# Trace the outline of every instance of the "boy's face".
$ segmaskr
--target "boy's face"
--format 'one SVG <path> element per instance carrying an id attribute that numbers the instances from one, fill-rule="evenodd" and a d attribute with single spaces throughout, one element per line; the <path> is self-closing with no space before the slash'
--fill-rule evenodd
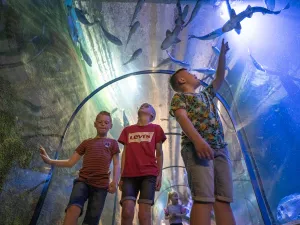
<path id="1" fill-rule="evenodd" d="M 144 104 L 139 108 L 138 113 L 138 115 L 141 120 L 150 122 L 152 118 L 151 111 L 148 104 Z"/>
<path id="2" fill-rule="evenodd" d="M 182 85 L 189 85 L 196 89 L 197 88 L 200 86 L 200 81 L 197 77 L 197 76 L 192 74 L 188 71 L 187 70 L 183 70 L 178 73 L 178 82 Z"/>
<path id="3" fill-rule="evenodd" d="M 97 133 L 100 135 L 106 135 L 108 132 L 112 127 L 112 122 L 110 116 L 106 115 L 99 114 L 96 118 L 95 122 L 94 123 L 95 128 L 97 129 Z"/>

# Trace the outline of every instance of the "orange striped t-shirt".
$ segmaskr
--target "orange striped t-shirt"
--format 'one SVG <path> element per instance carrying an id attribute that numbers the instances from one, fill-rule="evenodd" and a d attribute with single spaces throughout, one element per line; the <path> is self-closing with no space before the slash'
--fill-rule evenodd
<path id="1" fill-rule="evenodd" d="M 88 139 L 84 141 L 79 145 L 75 151 L 80 155 L 83 156 L 83 163 L 79 173 L 79 180 L 84 181 L 89 185 L 101 188 L 107 188 L 109 184 L 110 173 L 109 169 L 112 158 L 114 154 L 118 154 L 120 152 L 118 144 L 116 140 L 107 138 L 95 138 L 91 139 Z"/>

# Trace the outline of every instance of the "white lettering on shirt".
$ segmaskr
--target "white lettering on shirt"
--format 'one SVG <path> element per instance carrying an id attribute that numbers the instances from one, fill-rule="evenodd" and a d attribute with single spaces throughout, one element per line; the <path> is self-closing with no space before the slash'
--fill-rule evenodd
<path id="1" fill-rule="evenodd" d="M 129 138 L 128 142 L 131 143 L 136 142 L 140 143 L 141 142 L 151 142 L 151 141 L 153 137 L 154 132 L 138 132 L 134 133 L 129 133 Z"/>

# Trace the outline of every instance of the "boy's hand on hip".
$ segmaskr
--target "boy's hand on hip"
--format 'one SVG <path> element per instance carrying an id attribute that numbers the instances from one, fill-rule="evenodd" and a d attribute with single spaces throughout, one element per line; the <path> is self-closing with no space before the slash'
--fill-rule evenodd
<path id="1" fill-rule="evenodd" d="M 40 149 L 40 155 L 43 161 L 47 164 L 51 164 L 51 160 L 47 153 L 46 152 L 46 151 L 41 145 L 39 149 Z"/>
<path id="2" fill-rule="evenodd" d="M 156 191 L 160 191 L 161 187 L 161 185 L 162 175 L 158 175 L 156 181 Z"/>
<path id="3" fill-rule="evenodd" d="M 196 152 L 199 157 L 199 158 L 204 159 L 213 160 L 214 156 L 213 150 L 211 148 L 208 143 L 204 140 L 200 140 L 195 143 L 194 144 L 196 151 Z"/>
<path id="4" fill-rule="evenodd" d="M 109 185 L 108 192 L 112 194 L 114 194 L 116 191 L 117 190 L 117 186 L 116 182 L 112 181 Z"/>

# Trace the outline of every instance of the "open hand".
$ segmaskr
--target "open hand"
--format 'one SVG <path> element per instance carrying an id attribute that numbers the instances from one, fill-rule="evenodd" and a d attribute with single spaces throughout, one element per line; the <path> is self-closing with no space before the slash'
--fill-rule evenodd
<path id="1" fill-rule="evenodd" d="M 224 43 L 224 39 L 222 39 L 222 43 L 220 53 L 222 55 L 226 55 L 226 54 L 230 49 L 228 43 L 229 42 Z"/>
<path id="2" fill-rule="evenodd" d="M 41 145 L 39 149 L 40 149 L 40 155 L 43 161 L 47 164 L 51 164 L 51 160 L 47 153 L 46 152 L 46 151 Z"/>
<path id="3" fill-rule="evenodd" d="M 108 192 L 112 194 L 114 194 L 116 191 L 117 190 L 117 186 L 116 182 L 112 181 L 109 185 Z"/>

